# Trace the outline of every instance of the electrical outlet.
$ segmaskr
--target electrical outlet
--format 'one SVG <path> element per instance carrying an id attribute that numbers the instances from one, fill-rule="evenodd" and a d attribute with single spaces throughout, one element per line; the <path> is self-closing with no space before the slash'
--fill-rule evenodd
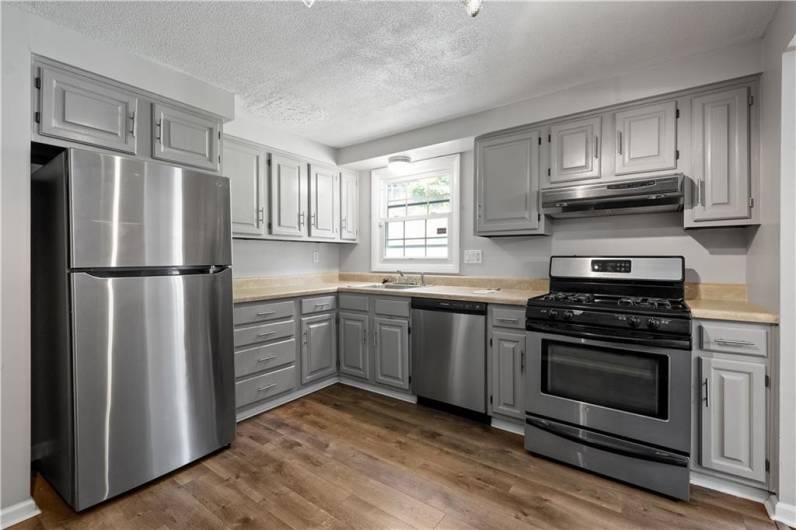
<path id="1" fill-rule="evenodd" d="M 482 264 L 482 250 L 464 250 L 464 264 Z"/>
<path id="2" fill-rule="evenodd" d="M 312 256 L 313 263 L 317 264 L 318 262 L 319 264 L 319 252 L 318 250 L 314 250 Z"/>

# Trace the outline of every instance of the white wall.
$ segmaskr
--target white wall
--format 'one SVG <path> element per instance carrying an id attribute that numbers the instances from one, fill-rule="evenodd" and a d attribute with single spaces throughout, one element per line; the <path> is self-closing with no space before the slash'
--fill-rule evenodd
<path id="1" fill-rule="evenodd" d="M 339 270 L 340 260 L 340 252 L 339 248 L 343 244 L 304 242 L 280 241 L 266 241 L 233 239 L 233 276 L 237 278 L 288 275 L 297 275 L 324 272 L 335 272 Z M 313 262 L 313 253 L 317 249 L 319 256 L 318 264 Z"/>
<path id="2" fill-rule="evenodd" d="M 7 518 L 9 507 L 20 506 L 19 510 L 34 508 L 30 498 L 30 254 L 30 204 L 31 54 L 37 53 L 189 104 L 231 119 L 234 109 L 234 100 L 231 94 L 181 73 L 104 43 L 97 42 L 38 17 L 20 11 L 8 3 L 1 3 L 2 95 L 0 110 L 2 114 L 0 176 L 0 274 L 2 294 L 0 305 L 1 404 L 0 507 Z"/>
<path id="3" fill-rule="evenodd" d="M 473 234 L 474 177 L 473 166 L 473 150 L 462 154 L 460 185 L 462 197 L 461 228 L 461 250 L 480 249 L 484 258 L 482 264 L 461 264 L 462 275 L 547 277 L 549 257 L 554 254 L 664 254 L 683 255 L 686 259 L 688 281 L 724 283 L 746 283 L 746 257 L 750 236 L 755 229 L 716 229 L 684 230 L 682 213 L 670 213 L 560 220 L 555 221 L 552 236 L 493 238 L 478 237 Z M 362 210 L 361 243 L 355 248 L 341 250 L 340 270 L 348 272 L 370 271 L 369 232 L 370 185 L 368 172 L 364 170 L 361 174 L 361 191 L 366 200 L 359 201 Z"/>

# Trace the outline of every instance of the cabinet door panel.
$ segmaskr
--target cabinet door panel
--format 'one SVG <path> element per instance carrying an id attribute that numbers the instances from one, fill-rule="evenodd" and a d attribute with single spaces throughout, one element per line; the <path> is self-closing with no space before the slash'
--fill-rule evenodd
<path id="1" fill-rule="evenodd" d="M 571 121 L 552 125 L 550 143 L 550 183 L 555 184 L 588 179 L 599 179 L 601 174 L 600 154 L 600 141 L 602 118 L 599 116 L 590 118 Z"/>
<path id="2" fill-rule="evenodd" d="M 270 212 L 273 234 L 278 235 L 301 236 L 306 235 L 307 197 L 306 164 L 298 160 L 280 155 L 272 155 L 270 169 Z"/>
<path id="3" fill-rule="evenodd" d="M 524 419 L 523 390 L 523 379 L 526 338 L 524 334 L 499 331 L 495 330 L 492 335 L 493 373 L 493 412 L 520 419 Z"/>
<path id="4" fill-rule="evenodd" d="M 669 102 L 630 109 L 615 113 L 617 142 L 616 165 L 615 173 L 618 175 L 672 169 L 676 168 L 676 101 Z"/>
<path id="5" fill-rule="evenodd" d="M 749 199 L 750 195 L 749 128 L 748 87 L 743 87 L 694 98 L 692 108 L 693 115 L 692 126 L 693 160 L 692 177 L 694 181 L 696 203 L 693 207 L 693 217 L 695 221 L 742 219 L 750 217 Z"/>
<path id="6" fill-rule="evenodd" d="M 95 80 L 44 66 L 40 70 L 41 88 L 40 115 L 38 132 L 42 135 L 65 139 L 133 154 L 137 152 L 135 133 L 135 118 L 138 112 L 138 97 L 113 86 Z"/>
<path id="7" fill-rule="evenodd" d="M 539 186 L 539 146 L 540 130 L 515 135 L 479 141 L 477 145 L 477 197 L 476 202 L 477 230 L 479 234 L 495 231 L 532 231 L 539 228 L 538 190 Z"/>
<path id="8" fill-rule="evenodd" d="M 318 379 L 326 377 L 335 373 L 337 368 L 336 363 L 336 344 L 335 321 L 334 315 L 330 313 L 322 315 L 302 318 L 302 349 L 301 362 L 302 383 L 306 384 Z"/>
<path id="9" fill-rule="evenodd" d="M 153 151 L 152 155 L 155 159 L 217 171 L 220 164 L 219 145 L 221 122 L 215 119 L 185 110 L 179 109 L 156 103 L 153 107 Z"/>
<path id="10" fill-rule="evenodd" d="M 261 236 L 265 235 L 264 187 L 265 165 L 265 153 L 260 149 L 248 143 L 229 137 L 225 137 L 223 149 L 224 155 L 223 175 L 230 179 L 230 199 L 231 203 L 230 212 L 233 234 Z"/>
<path id="11" fill-rule="evenodd" d="M 369 334 L 368 315 L 352 313 L 340 312 L 339 346 L 340 372 L 349 375 L 361 378 L 368 379 L 370 375 L 368 357 L 369 353 L 368 342 Z"/>
<path id="12" fill-rule="evenodd" d="M 760 363 L 736 361 L 716 358 L 701 357 L 702 392 L 701 413 L 701 466 L 760 482 L 766 479 L 765 464 L 766 417 L 765 394 L 765 365 Z"/>
<path id="13" fill-rule="evenodd" d="M 358 175 L 344 172 L 341 174 L 340 221 L 340 239 L 354 241 L 358 238 L 358 212 L 359 204 Z"/>
<path id="14" fill-rule="evenodd" d="M 309 169 L 310 173 L 310 183 L 309 187 L 310 199 L 310 215 L 309 232 L 310 236 L 329 239 L 335 239 L 338 234 L 339 202 L 339 170 L 311 165 Z"/>
<path id="15" fill-rule="evenodd" d="M 408 321 L 404 320 L 380 318 L 373 318 L 375 349 L 375 382 L 406 390 L 409 389 L 409 360 Z"/>

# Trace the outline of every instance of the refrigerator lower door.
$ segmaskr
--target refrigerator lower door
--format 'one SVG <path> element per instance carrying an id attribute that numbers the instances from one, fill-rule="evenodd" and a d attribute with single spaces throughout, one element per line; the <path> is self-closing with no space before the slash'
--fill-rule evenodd
<path id="1" fill-rule="evenodd" d="M 71 279 L 72 296 L 76 480 L 75 509 L 81 510 L 167 473 L 230 443 L 235 432 L 231 270 L 225 270 L 211 274 L 105 277 L 73 272 Z"/>

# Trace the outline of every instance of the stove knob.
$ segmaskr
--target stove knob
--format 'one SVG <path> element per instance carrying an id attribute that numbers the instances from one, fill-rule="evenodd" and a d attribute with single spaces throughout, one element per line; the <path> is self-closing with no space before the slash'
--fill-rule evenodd
<path id="1" fill-rule="evenodd" d="M 548 312 L 548 314 L 549 318 L 554 320 L 558 318 L 559 314 L 558 310 L 552 309 Z"/>
<path id="2" fill-rule="evenodd" d="M 562 316 L 564 320 L 570 321 L 571 320 L 574 318 L 574 313 L 571 311 L 564 311 Z"/>
<path id="3" fill-rule="evenodd" d="M 660 328 L 661 323 L 660 319 L 650 318 L 647 323 L 647 326 L 649 329 L 656 330 Z"/>
<path id="4" fill-rule="evenodd" d="M 628 323 L 630 327 L 637 328 L 640 326 L 641 322 L 640 318 L 636 316 L 631 316 L 627 318 Z"/>

